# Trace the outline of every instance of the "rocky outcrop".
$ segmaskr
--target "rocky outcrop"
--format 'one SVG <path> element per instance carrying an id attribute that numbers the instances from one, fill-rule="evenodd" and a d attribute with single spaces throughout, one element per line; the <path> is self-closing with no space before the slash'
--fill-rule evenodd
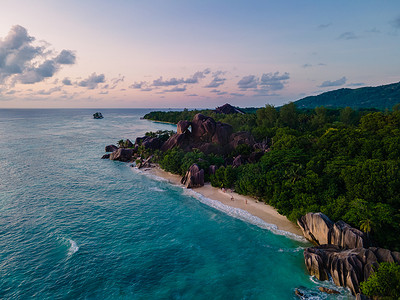
<path id="1" fill-rule="evenodd" d="M 142 145 L 147 149 L 151 149 L 156 150 L 161 148 L 163 144 L 163 143 L 159 138 L 155 137 L 148 137 L 142 141 Z"/>
<path id="2" fill-rule="evenodd" d="M 181 183 L 183 184 L 188 188 L 192 188 L 204 186 L 204 170 L 200 168 L 197 164 L 194 164 L 190 166 L 190 167 L 183 178 L 182 177 Z"/>
<path id="3" fill-rule="evenodd" d="M 354 228 L 342 221 L 334 223 L 325 215 L 321 213 L 309 213 L 300 218 L 297 222 L 306 238 L 318 245 L 330 244 L 338 246 L 342 248 L 348 248 L 350 249 L 360 247 L 368 247 L 368 240 L 365 234 L 361 231 Z"/>
<path id="4" fill-rule="evenodd" d="M 252 148 L 255 143 L 253 136 L 248 132 L 244 131 L 241 132 L 238 132 L 231 135 L 230 140 L 231 140 L 230 144 L 232 148 L 237 148 L 238 145 L 245 144 L 250 146 Z"/>
<path id="5" fill-rule="evenodd" d="M 110 160 L 116 160 L 124 162 L 128 162 L 132 160 L 133 156 L 133 149 L 128 149 L 120 148 L 110 154 Z"/>
<path id="6" fill-rule="evenodd" d="M 190 149 L 190 133 L 186 132 L 185 133 L 177 134 L 172 135 L 162 146 L 161 149 L 162 151 L 166 151 L 175 147 L 178 147 L 184 150 L 189 151 Z"/>
<path id="7" fill-rule="evenodd" d="M 230 143 L 232 141 L 232 137 L 236 137 L 234 145 L 236 145 L 250 141 L 250 146 L 254 145 L 254 140 L 248 132 L 246 137 L 244 133 L 232 135 L 233 129 L 231 125 L 215 121 L 213 118 L 205 116 L 199 113 L 194 116 L 191 122 L 184 120 L 177 123 L 177 133 L 168 139 L 161 148 L 162 152 L 175 147 L 179 147 L 185 151 L 190 151 L 195 148 L 198 149 L 206 154 L 214 153 L 219 154 L 225 154 L 230 153 L 234 149 Z M 189 129 L 190 126 L 191 132 Z"/>
<path id="8" fill-rule="evenodd" d="M 118 148 L 117 146 L 113 145 L 107 145 L 105 148 L 105 152 L 113 152 L 117 150 Z"/>
<path id="9" fill-rule="evenodd" d="M 177 123 L 177 134 L 181 134 L 186 132 L 191 125 L 191 122 L 190 122 L 186 120 L 182 120 Z"/>
<path id="10" fill-rule="evenodd" d="M 108 154 L 104 154 L 101 158 L 102 159 L 109 159 L 111 154 L 109 152 Z"/>
<path id="11" fill-rule="evenodd" d="M 298 224 L 301 228 L 305 237 L 319 246 L 307 248 L 304 251 L 305 264 L 310 274 L 315 276 L 320 280 L 328 280 L 330 275 L 334 283 L 339 286 L 348 287 L 354 295 L 360 292 L 359 283 L 368 279 L 375 266 L 382 262 L 395 262 L 400 263 L 400 253 L 381 248 L 373 247 L 368 248 L 369 242 L 364 233 L 354 228 L 342 221 L 334 223 L 326 216 L 321 213 L 309 213 L 298 220 Z"/>
<path id="12" fill-rule="evenodd" d="M 334 283 L 339 286 L 348 287 L 354 295 L 360 292 L 359 286 L 360 282 L 367 280 L 370 275 L 373 271 L 373 268 L 382 262 L 395 262 L 400 263 L 400 261 L 395 259 L 397 256 L 397 252 L 392 252 L 386 249 L 373 247 L 367 248 L 359 248 L 343 250 L 343 249 L 334 245 L 322 245 L 305 249 L 304 256 L 307 269 L 311 275 L 313 275 L 320 280 L 328 280 L 330 275 Z M 379 252 L 384 252 L 386 256 L 379 256 Z"/>

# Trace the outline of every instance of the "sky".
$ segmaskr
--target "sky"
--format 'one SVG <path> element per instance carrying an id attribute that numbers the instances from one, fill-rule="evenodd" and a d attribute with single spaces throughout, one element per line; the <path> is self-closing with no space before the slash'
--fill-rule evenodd
<path id="1" fill-rule="evenodd" d="M 44 1 L 0 0 L 0 108 L 213 108 L 227 103 L 242 107 L 260 107 L 270 104 L 277 106 L 309 96 L 336 89 L 383 85 L 400 81 L 400 0 L 337 0 L 333 1 L 289 0 L 284 1 L 256 0 L 237 1 L 199 0 L 152 0 Z"/>

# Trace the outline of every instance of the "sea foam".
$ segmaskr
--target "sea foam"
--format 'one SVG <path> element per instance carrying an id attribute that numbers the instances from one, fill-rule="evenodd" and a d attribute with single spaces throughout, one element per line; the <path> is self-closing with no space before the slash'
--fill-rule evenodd
<path id="1" fill-rule="evenodd" d="M 79 247 L 75 241 L 71 239 L 68 239 L 68 241 L 70 244 L 70 246 L 68 250 L 68 256 L 71 256 L 79 250 Z"/>
<path id="2" fill-rule="evenodd" d="M 191 189 L 187 189 L 182 186 L 183 194 L 193 197 L 198 200 L 202 203 L 213 208 L 218 210 L 230 216 L 241 220 L 272 232 L 275 234 L 285 236 L 294 240 L 302 242 L 307 242 L 307 240 L 302 236 L 293 233 L 278 229 L 277 225 L 268 223 L 260 218 L 253 215 L 246 211 L 239 208 L 235 208 L 224 204 L 219 201 L 208 198 L 197 192 Z M 132 168 L 136 173 L 147 176 L 147 177 L 157 181 L 169 182 L 167 179 L 151 174 L 141 171 L 136 168 Z M 171 183 L 172 186 L 178 186 L 172 183 Z"/>

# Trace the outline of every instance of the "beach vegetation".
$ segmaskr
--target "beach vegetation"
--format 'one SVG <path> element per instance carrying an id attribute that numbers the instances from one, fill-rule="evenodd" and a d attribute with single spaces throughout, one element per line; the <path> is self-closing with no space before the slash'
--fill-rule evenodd
<path id="1" fill-rule="evenodd" d="M 248 156 L 254 150 L 248 145 L 241 145 L 225 157 L 206 155 L 197 150 L 186 153 L 178 149 L 173 149 L 160 154 L 160 166 L 168 171 L 182 175 L 192 163 L 196 163 L 205 170 L 206 180 L 210 180 L 212 185 L 218 187 L 233 188 L 239 193 L 257 198 L 277 208 L 279 212 L 293 221 L 308 212 L 322 212 L 335 221 L 341 220 L 367 233 L 376 245 L 400 251 L 400 152 L 400 111 L 397 106 L 391 111 L 378 111 L 374 109 L 355 109 L 348 107 L 341 109 L 318 107 L 314 109 L 298 109 L 292 102 L 279 108 L 268 105 L 251 114 L 241 114 L 223 115 L 209 111 L 208 115 L 219 121 L 232 124 L 234 131 L 246 130 L 251 132 L 256 141 L 267 145 L 260 160 L 252 163 L 246 163 L 236 168 L 232 168 L 231 163 L 236 155 Z M 205 111 L 186 111 L 182 112 L 159 112 L 155 115 L 162 121 L 164 116 L 179 118 L 183 112 L 189 121 L 196 113 Z M 218 167 L 214 175 L 208 175 L 208 169 L 211 164 Z"/>

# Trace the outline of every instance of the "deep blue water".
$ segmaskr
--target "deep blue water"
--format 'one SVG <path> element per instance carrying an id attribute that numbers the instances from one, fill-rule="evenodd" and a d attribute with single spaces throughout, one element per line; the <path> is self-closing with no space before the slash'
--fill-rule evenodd
<path id="1" fill-rule="evenodd" d="M 317 292 L 318 286 L 328 284 L 315 282 L 308 274 L 304 266 L 302 250 L 307 244 L 270 231 L 235 217 L 237 210 L 229 211 L 229 215 L 207 205 L 207 199 L 197 199 L 180 188 L 133 171 L 129 164 L 99 159 L 104 153 L 104 146 L 126 138 L 134 139 L 148 131 L 163 129 L 174 129 L 173 125 L 155 123 L 140 119 L 148 110 L 129 109 L 101 110 L 105 118 L 96 121 L 91 117 L 95 110 L 83 109 L 14 110 L 8 109 L 0 112 L 0 299 L 280 299 L 296 299 L 294 289 L 300 287 L 316 299 L 329 297 Z"/>

